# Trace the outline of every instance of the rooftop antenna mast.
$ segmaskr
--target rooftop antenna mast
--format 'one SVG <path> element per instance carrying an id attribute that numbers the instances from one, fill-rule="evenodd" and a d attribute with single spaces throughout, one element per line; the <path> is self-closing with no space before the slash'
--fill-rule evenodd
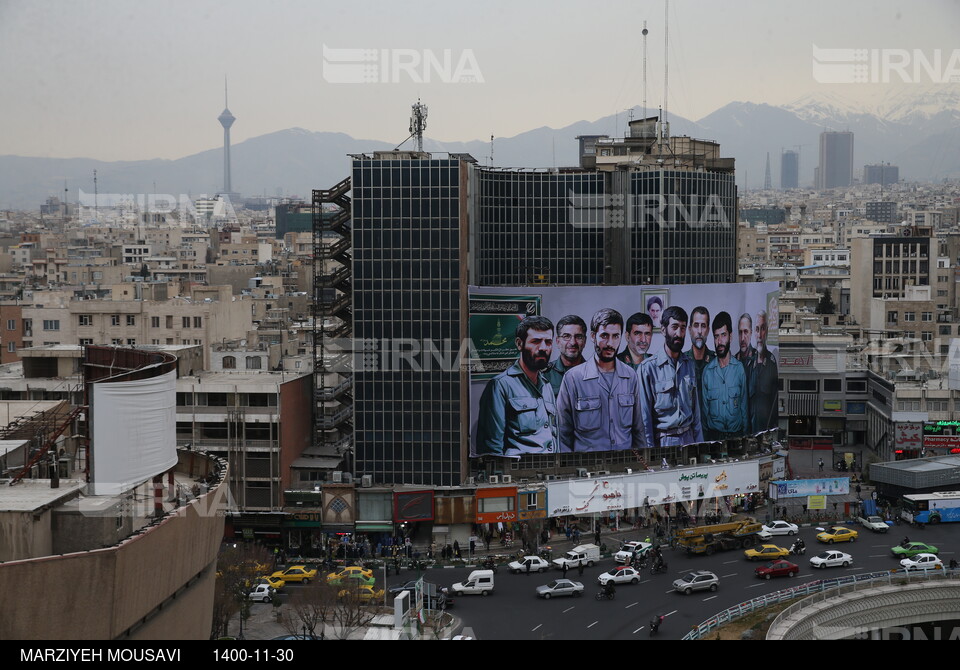
<path id="1" fill-rule="evenodd" d="M 409 129 L 410 135 L 393 150 L 399 150 L 410 138 L 415 138 L 416 146 L 416 151 L 423 152 L 423 132 L 426 128 L 427 106 L 422 104 L 419 99 L 412 107 Z"/>
<path id="2" fill-rule="evenodd" d="M 642 118 L 646 120 L 647 114 L 647 38 L 648 32 L 646 19 L 644 22 L 642 32 L 642 89 L 642 102 L 643 114 Z"/>
<path id="3" fill-rule="evenodd" d="M 668 65 L 669 55 L 668 44 L 669 46 L 668 33 L 669 0 L 665 0 L 664 31 L 664 89 L 663 112 L 664 135 L 665 139 L 669 137 L 668 104 Z"/>
<path id="4" fill-rule="evenodd" d="M 412 106 L 412 111 L 410 123 L 410 130 L 411 136 L 415 138 L 416 149 L 419 153 L 423 151 L 423 133 L 426 128 L 426 121 L 428 113 L 427 106 L 422 104 L 418 97 L 418 102 Z"/>
<path id="5" fill-rule="evenodd" d="M 494 164 L 494 135 L 491 134 L 490 139 L 490 162 L 491 168 Z"/>
<path id="6" fill-rule="evenodd" d="M 99 222 L 98 196 L 98 190 L 97 171 L 93 170 L 94 181 L 95 193 L 95 218 L 98 224 Z"/>

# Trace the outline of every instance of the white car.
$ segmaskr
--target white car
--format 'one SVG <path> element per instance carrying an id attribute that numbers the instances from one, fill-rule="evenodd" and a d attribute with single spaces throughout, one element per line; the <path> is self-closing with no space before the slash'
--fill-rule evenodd
<path id="1" fill-rule="evenodd" d="M 598 578 L 598 584 L 605 585 L 611 581 L 617 584 L 622 584 L 626 583 L 633 584 L 637 584 L 640 580 L 640 575 L 637 570 L 629 566 L 620 566 L 603 573 Z"/>
<path id="2" fill-rule="evenodd" d="M 275 595 L 276 592 L 274 588 L 266 584 L 261 583 L 254 586 L 254 587 L 248 594 L 248 599 L 265 603 L 270 603 Z"/>
<path id="3" fill-rule="evenodd" d="M 797 525 L 780 520 L 776 520 L 762 526 L 762 533 L 768 533 L 769 536 L 784 535 L 792 536 L 796 534 L 799 529 Z"/>
<path id="4" fill-rule="evenodd" d="M 901 566 L 906 570 L 916 570 L 943 569 L 943 563 L 936 555 L 928 553 L 922 553 L 910 558 L 905 558 L 900 561 Z"/>
<path id="5" fill-rule="evenodd" d="M 632 541 L 624 543 L 620 550 L 614 556 L 615 562 L 619 564 L 630 564 L 635 557 L 644 557 L 653 545 L 650 543 L 639 541 Z"/>
<path id="6" fill-rule="evenodd" d="M 537 596 L 546 599 L 553 597 L 564 596 L 581 596 L 584 591 L 584 587 L 582 583 L 573 581 L 566 579 L 560 579 L 550 582 L 549 584 L 537 587 L 536 592 Z"/>
<path id="7" fill-rule="evenodd" d="M 549 563 L 541 557 L 529 555 L 524 557 L 518 561 L 514 561 L 508 564 L 509 570 L 514 573 L 529 572 L 546 572 L 550 567 Z"/>
<path id="8" fill-rule="evenodd" d="M 828 550 L 810 559 L 811 566 L 815 568 L 840 567 L 847 567 L 853 563 L 853 556 L 836 550 Z"/>

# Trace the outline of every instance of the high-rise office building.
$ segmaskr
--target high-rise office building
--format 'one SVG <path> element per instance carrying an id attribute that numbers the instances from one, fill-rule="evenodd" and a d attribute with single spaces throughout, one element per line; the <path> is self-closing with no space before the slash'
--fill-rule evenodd
<path id="1" fill-rule="evenodd" d="M 624 139 L 598 138 L 588 167 L 541 170 L 506 170 L 480 166 L 467 154 L 438 158 L 419 152 L 394 151 L 354 157 L 352 168 L 352 257 L 353 335 L 357 344 L 352 377 L 353 473 L 376 482 L 442 486 L 461 485 L 468 472 L 468 376 L 457 360 L 468 332 L 468 285 L 486 286 L 715 283 L 736 281 L 737 217 L 733 159 L 720 158 L 717 143 L 652 134 L 643 126 Z"/>
<path id="2" fill-rule="evenodd" d="M 826 131 L 820 134 L 820 146 L 817 188 L 826 189 L 850 186 L 853 182 L 854 146 L 854 133 L 847 131 L 840 132 Z"/>
<path id="3" fill-rule="evenodd" d="M 439 160 L 418 152 L 385 152 L 354 159 L 352 167 L 353 309 L 354 337 L 362 351 L 355 358 L 353 401 L 356 475 L 371 475 L 375 482 L 443 486 L 460 485 L 465 471 L 465 438 L 461 433 L 461 373 L 455 359 L 464 336 L 467 277 L 465 244 L 468 162 L 455 156 Z"/>
<path id="4" fill-rule="evenodd" d="M 781 155 L 781 164 L 780 183 L 781 189 L 795 189 L 799 187 L 799 152 L 788 150 L 784 150 Z"/>
<path id="5" fill-rule="evenodd" d="M 475 205 L 471 208 L 473 244 L 471 284 L 480 285 L 554 284 L 558 285 L 719 283 L 736 281 L 736 194 L 733 159 L 720 157 L 718 143 L 657 134 L 655 118 L 632 121 L 628 138 L 591 137 L 587 153 L 581 142 L 581 167 L 552 170 L 503 170 L 475 167 Z"/>
<path id="6" fill-rule="evenodd" d="M 888 164 L 884 164 L 868 165 L 864 166 L 864 184 L 879 184 L 883 186 L 888 186 L 899 182 L 899 170 L 898 166 Z"/>

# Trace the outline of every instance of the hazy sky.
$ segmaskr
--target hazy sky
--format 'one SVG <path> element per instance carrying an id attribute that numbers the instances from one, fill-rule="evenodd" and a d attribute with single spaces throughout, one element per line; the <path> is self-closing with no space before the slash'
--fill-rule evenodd
<path id="1" fill-rule="evenodd" d="M 243 0 L 0 0 L 0 154 L 128 160 L 180 157 L 222 145 L 222 131 L 216 119 L 223 108 L 223 78 L 229 76 L 234 142 L 290 127 L 343 132 L 359 138 L 399 142 L 406 137 L 410 106 L 419 96 L 429 108 L 427 136 L 444 141 L 507 137 L 541 126 L 557 127 L 614 114 L 642 101 L 642 23 L 648 22 L 648 106 L 655 109 L 663 100 L 664 1 L 476 0 L 409 1 Z M 670 7 L 669 111 L 696 120 L 732 101 L 786 103 L 810 92 L 827 90 L 855 96 L 882 90 L 883 84 L 820 84 L 812 76 L 812 48 L 942 50 L 945 61 L 960 44 L 960 3 L 950 0 L 724 0 L 672 0 Z M 380 59 L 366 64 L 389 83 L 332 83 L 327 79 L 355 77 L 362 55 L 329 52 L 326 71 L 323 45 L 330 49 L 376 49 L 378 57 L 442 57 L 449 50 L 453 70 L 460 61 L 484 83 L 447 83 L 431 68 L 431 82 L 415 83 L 407 72 L 386 74 Z"/>

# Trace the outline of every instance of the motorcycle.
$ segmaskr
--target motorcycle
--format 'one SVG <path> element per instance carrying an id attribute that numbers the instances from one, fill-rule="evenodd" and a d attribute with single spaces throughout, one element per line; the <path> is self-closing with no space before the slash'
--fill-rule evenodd
<path id="1" fill-rule="evenodd" d="M 800 556 L 805 554 L 806 549 L 805 545 L 799 542 L 794 542 L 790 549 L 791 554 Z"/>
<path id="2" fill-rule="evenodd" d="M 651 568 L 651 575 L 655 575 L 662 572 L 665 573 L 668 569 L 667 563 L 664 561 L 659 562 L 654 562 Z"/>
<path id="3" fill-rule="evenodd" d="M 495 574 L 498 569 L 498 565 L 492 558 L 486 558 L 481 564 L 481 568 L 488 570 L 492 570 Z"/>
<path id="4" fill-rule="evenodd" d="M 595 597 L 597 601 L 608 600 L 614 600 L 615 596 L 615 592 L 611 590 L 607 589 L 603 589 L 598 591 Z"/>
<path id="5" fill-rule="evenodd" d="M 659 615 L 651 620 L 650 623 L 649 634 L 651 637 L 657 633 L 659 628 L 661 624 L 665 618 L 665 615 Z"/>

